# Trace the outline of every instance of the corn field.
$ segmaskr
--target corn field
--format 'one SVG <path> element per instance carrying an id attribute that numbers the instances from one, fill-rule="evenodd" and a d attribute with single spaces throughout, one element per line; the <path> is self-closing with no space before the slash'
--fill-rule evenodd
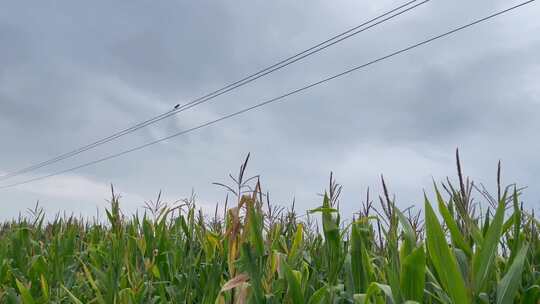
<path id="1" fill-rule="evenodd" d="M 340 215 L 340 187 L 332 177 L 318 207 L 299 215 L 293 208 L 281 208 L 271 203 L 256 177 L 248 178 L 244 176 L 248 158 L 230 184 L 220 184 L 229 194 L 223 208 L 217 209 L 214 215 L 205 215 L 196 207 L 194 197 L 169 206 L 159 198 L 147 204 L 144 214 L 125 216 L 120 209 L 120 198 L 113 192 L 104 221 L 65 216 L 46 220 L 43 210 L 37 206 L 30 214 L 2 224 L 0 231 L 0 303 L 202 303 L 206 304 L 245 303 L 540 303 L 540 256 L 539 223 L 533 213 L 524 209 L 520 199 L 522 188 L 501 185 L 499 165 L 497 192 L 492 195 L 462 175 L 459 157 L 457 182 L 434 183 L 423 203 L 415 209 L 398 209 L 383 179 L 383 193 L 373 201 L 368 192 L 353 215 Z"/>

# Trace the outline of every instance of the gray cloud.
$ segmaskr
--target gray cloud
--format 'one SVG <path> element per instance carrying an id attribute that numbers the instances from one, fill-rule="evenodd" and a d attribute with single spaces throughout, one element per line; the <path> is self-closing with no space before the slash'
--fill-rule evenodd
<path id="1" fill-rule="evenodd" d="M 5 207 L 5 216 L 13 215 L 40 199 L 46 208 L 88 213 L 104 203 L 95 199 L 109 194 L 99 193 L 110 181 L 126 194 L 126 205 L 133 210 L 162 188 L 171 200 L 187 195 L 196 188 L 202 203 L 210 205 L 223 198 L 225 193 L 210 183 L 225 180 L 228 172 L 235 170 L 247 152 L 252 152 L 251 174 L 260 173 L 278 203 L 288 204 L 295 196 L 301 209 L 314 207 L 332 169 L 345 186 L 343 207 L 353 211 L 368 185 L 378 191 L 378 175 L 384 172 L 403 206 L 421 200 L 422 188 L 429 188 L 432 176 L 437 179 L 453 174 L 453 149 L 461 147 L 467 172 L 482 181 L 492 183 L 497 159 L 503 159 L 508 183 L 516 181 L 531 186 L 526 197 L 530 206 L 538 206 L 538 171 L 536 133 L 539 127 L 538 78 L 540 74 L 537 3 L 508 15 L 290 98 L 285 101 L 128 156 L 75 172 L 69 176 L 1 192 L 2 201 L 17 201 L 17 208 Z M 185 102 L 257 70 L 398 4 L 393 1 L 367 3 L 352 1 L 328 2 L 252 1 L 231 3 L 206 1 L 111 3 L 107 1 L 84 4 L 62 1 L 56 4 L 12 2 L 0 14 L 0 128 L 3 141 L 1 171 L 10 171 L 53 156 L 165 111 L 178 102 Z M 128 148 L 258 102 L 372 59 L 509 5 L 508 1 L 432 1 L 414 11 L 204 105 L 77 158 L 41 170 L 35 175 L 44 174 Z M 67 190 L 54 194 L 59 187 Z"/>

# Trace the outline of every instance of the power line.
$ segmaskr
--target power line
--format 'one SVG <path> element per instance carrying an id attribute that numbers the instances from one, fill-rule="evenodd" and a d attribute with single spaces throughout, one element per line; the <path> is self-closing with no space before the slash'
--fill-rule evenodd
<path id="1" fill-rule="evenodd" d="M 374 64 L 411 50 L 445 37 L 493 18 L 506 13 L 537 0 L 529 0 L 479 19 L 464 25 L 460 26 L 441 34 L 429 38 L 417 43 L 393 52 L 368 62 L 351 68 L 347 70 L 315 82 L 273 98 L 243 109 L 199 125 L 173 134 L 150 142 L 127 150 L 70 168 L 46 175 L 11 184 L 1 186 L 0 189 L 8 188 L 48 178 L 86 167 L 115 158 L 119 157 L 126 154 L 143 149 L 147 147 L 197 130 L 261 107 L 281 100 L 292 95 L 296 94 L 311 88 L 341 77 Z"/>
<path id="2" fill-rule="evenodd" d="M 50 159 L 12 172 L 4 175 L 0 176 L 0 180 L 4 180 L 25 173 L 35 170 L 77 155 L 131 133 L 196 106 L 211 100 L 228 92 L 258 79 L 312 55 L 353 36 L 358 34 L 396 17 L 417 7 L 431 0 L 424 0 L 412 6 L 406 7 L 418 0 L 412 0 L 350 29 L 328 39 L 259 71 L 227 85 L 219 89 L 181 105 L 177 104 L 170 110 L 106 137 L 89 144 L 57 156 Z M 369 23 L 373 23 L 366 27 Z M 375 23 L 372 22 L 379 20 Z"/>

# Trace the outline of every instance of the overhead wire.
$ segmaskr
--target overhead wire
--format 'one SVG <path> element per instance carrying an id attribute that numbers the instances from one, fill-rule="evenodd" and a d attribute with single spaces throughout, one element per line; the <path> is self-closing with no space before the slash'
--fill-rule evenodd
<path id="1" fill-rule="evenodd" d="M 281 100 L 285 98 L 341 77 L 369 66 L 427 44 L 439 39 L 443 38 L 465 29 L 499 16 L 536 1 L 537 0 L 529 0 L 491 14 L 487 16 L 450 30 L 438 35 L 433 36 L 422 41 L 411 45 L 365 63 L 351 68 L 342 72 L 322 79 L 286 93 L 251 106 L 196 126 L 188 129 L 186 129 L 136 147 L 129 149 L 73 167 L 42 176 L 33 178 L 19 182 L 1 186 L 0 189 L 8 188 L 48 178 L 83 168 L 131 153 L 170 139 L 189 133 L 250 111 Z"/>
<path id="2" fill-rule="evenodd" d="M 177 104 L 170 110 L 101 139 L 41 162 L 6 174 L 0 177 L 0 181 L 8 179 L 25 173 L 30 172 L 75 156 L 84 152 L 90 150 L 136 131 L 199 105 L 247 84 L 267 75 L 283 68 L 321 51 L 342 41 L 374 27 L 398 16 L 430 1 L 431 0 L 425 0 L 410 6 L 419 0 L 411 0 L 365 22 L 330 38 L 298 53 L 237 81 L 231 83 L 217 90 L 211 92 L 184 104 Z M 378 20 L 375 24 L 373 22 Z"/>

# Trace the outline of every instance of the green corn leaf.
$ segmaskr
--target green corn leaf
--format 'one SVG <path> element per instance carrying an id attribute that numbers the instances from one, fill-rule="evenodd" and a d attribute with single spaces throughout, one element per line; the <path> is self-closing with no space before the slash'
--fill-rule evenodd
<path id="1" fill-rule="evenodd" d="M 465 253 L 464 252 L 464 251 L 458 248 L 453 248 L 453 252 L 456 258 L 460 270 L 463 278 L 469 278 L 470 276 L 470 266 L 469 259 Z"/>
<path id="2" fill-rule="evenodd" d="M 425 218 L 427 247 L 429 255 L 437 273 L 440 277 L 442 286 L 444 290 L 450 297 L 454 303 L 470 303 L 464 281 L 458 267 L 456 258 L 449 249 L 443 230 L 426 196 L 425 198 Z"/>
<path id="3" fill-rule="evenodd" d="M 387 246 L 386 257 L 388 261 L 384 268 L 385 268 L 388 279 L 387 279 L 393 293 L 393 299 L 397 302 L 401 302 L 402 300 L 400 285 L 401 278 L 400 277 L 400 254 L 398 248 L 398 244 L 397 235 L 394 233 L 390 233 L 390 236 L 388 237 Z"/>
<path id="4" fill-rule="evenodd" d="M 255 249 L 255 253 L 257 257 L 263 256 L 264 252 L 264 242 L 262 238 L 263 234 L 263 228 L 262 217 L 258 209 L 257 211 L 254 201 L 250 201 L 248 204 L 248 212 L 249 220 L 248 224 L 249 228 L 249 238 L 251 242 Z"/>
<path id="5" fill-rule="evenodd" d="M 436 185 L 435 184 L 435 188 L 438 204 L 439 212 L 440 212 L 447 227 L 450 233 L 451 239 L 454 245 L 455 246 L 463 250 L 469 257 L 472 256 L 472 251 L 469 245 L 465 241 L 460 230 L 459 229 L 457 224 L 453 218 L 444 201 Z"/>
<path id="6" fill-rule="evenodd" d="M 354 294 L 353 299 L 354 304 L 370 304 L 372 299 L 375 298 L 375 303 L 380 304 L 386 303 L 387 304 L 392 304 L 396 303 L 393 298 L 391 287 L 387 285 L 374 282 L 368 287 L 367 293 Z"/>
<path id="7" fill-rule="evenodd" d="M 500 202 L 494 217 L 489 226 L 486 235 L 482 244 L 475 254 L 473 261 L 474 286 L 476 294 L 486 290 L 486 285 L 489 279 L 497 253 L 497 249 L 501 234 L 504 216 L 505 203 L 504 205 L 505 197 Z"/>
<path id="8" fill-rule="evenodd" d="M 79 300 L 76 296 L 63 285 L 61 285 L 62 289 L 67 293 L 72 302 L 72 303 L 79 304 L 83 304 L 83 302 Z"/>
<path id="9" fill-rule="evenodd" d="M 325 238 L 326 256 L 329 266 L 329 276 L 328 280 L 331 285 L 336 285 L 340 269 L 344 259 L 341 253 L 341 244 L 342 240 L 340 236 L 339 225 L 339 216 L 332 211 L 329 211 L 330 203 L 328 196 L 325 193 L 323 201 L 322 222 L 323 230 Z"/>
<path id="10" fill-rule="evenodd" d="M 421 303 L 423 299 L 425 280 L 425 276 L 426 260 L 423 245 L 414 250 L 411 254 L 406 257 L 401 266 L 401 289 L 403 298 L 406 300 L 416 301 Z"/>
<path id="11" fill-rule="evenodd" d="M 529 246 L 528 244 L 525 244 L 519 251 L 510 267 L 507 272 L 501 280 L 497 286 L 497 304 L 513 303 L 517 291 L 521 283 L 521 278 L 524 264 L 526 259 Z"/>
<path id="12" fill-rule="evenodd" d="M 404 256 L 409 255 L 413 250 L 416 246 L 416 233 L 411 225 L 409 221 L 398 208 L 394 208 L 395 213 L 396 212 L 398 219 L 401 224 L 403 228 L 404 240 L 402 246 L 404 248 L 403 252 Z"/>
<path id="13" fill-rule="evenodd" d="M 49 287 L 46 279 L 42 273 L 40 276 L 40 285 L 44 300 L 47 301 L 49 300 Z"/>
<path id="14" fill-rule="evenodd" d="M 99 288 L 92 275 L 90 271 L 86 265 L 81 261 L 80 261 L 83 267 L 83 270 L 86 278 L 92 288 L 95 292 L 96 294 L 96 298 L 98 303 L 102 304 L 106 303 Z"/>
<path id="15" fill-rule="evenodd" d="M 289 253 L 289 257 L 290 261 L 293 261 L 299 256 L 301 248 L 303 244 L 303 226 L 300 222 L 297 226 L 297 227 L 294 239 Z"/>
<path id="16" fill-rule="evenodd" d="M 506 234 L 510 229 L 510 228 L 514 227 L 515 217 L 513 216 L 511 216 L 504 222 L 502 230 L 502 235 Z"/>
<path id="17" fill-rule="evenodd" d="M 363 304 L 367 303 L 367 294 L 363 293 L 359 294 L 354 294 L 353 297 L 353 302 L 356 304 Z"/>
<path id="18" fill-rule="evenodd" d="M 301 273 L 297 272 L 294 272 L 284 260 L 282 266 L 285 277 L 287 281 L 288 289 L 288 293 L 293 304 L 305 304 L 304 300 L 303 293 L 301 289 L 301 285 L 299 277 Z"/>
<path id="19" fill-rule="evenodd" d="M 484 221 L 482 229 L 482 234 L 485 238 L 487 235 L 487 233 L 490 226 L 491 221 L 490 220 L 490 209 L 486 210 L 486 213 L 484 217 Z"/>
<path id="20" fill-rule="evenodd" d="M 354 287 L 354 293 L 365 293 L 367 289 L 369 282 L 369 273 L 370 265 L 367 251 L 364 239 L 361 233 L 361 223 L 355 223 L 352 225 L 350 245 L 351 265 L 351 271 L 353 279 Z"/>
<path id="21" fill-rule="evenodd" d="M 35 302 L 28 288 L 22 283 L 17 279 L 16 280 L 16 284 L 19 291 L 20 292 L 23 304 L 34 304 Z"/>
<path id="22" fill-rule="evenodd" d="M 311 214 L 321 212 L 323 212 L 338 213 L 338 210 L 334 208 L 322 206 L 312 209 L 308 210 L 308 213 Z"/>
<path id="23" fill-rule="evenodd" d="M 518 250 L 520 247 L 520 241 L 521 221 L 521 217 L 522 217 L 520 208 L 519 207 L 518 198 L 518 194 L 516 189 L 514 186 L 513 201 L 514 213 L 512 217 L 514 224 L 513 239 L 513 243 L 512 250 L 510 258 L 509 263 L 513 263 L 512 262 L 518 252 Z"/>
<path id="24" fill-rule="evenodd" d="M 382 294 L 385 298 L 385 302 L 383 303 L 392 304 L 396 303 L 393 297 L 393 293 L 391 288 L 389 285 L 377 283 L 378 282 L 372 282 L 368 288 L 367 295 L 367 299 L 369 302 L 369 298 L 370 299 L 378 294 Z"/>
<path id="25" fill-rule="evenodd" d="M 346 256 L 344 263 L 343 268 L 342 280 L 344 285 L 344 288 L 348 297 L 352 297 L 356 288 L 355 285 L 353 275 L 353 271 L 351 261 L 351 257 L 350 253 L 347 253 Z"/>
<path id="26" fill-rule="evenodd" d="M 258 259 L 253 255 L 252 250 L 248 243 L 244 243 L 242 246 L 242 258 L 245 265 L 246 271 L 250 278 L 250 282 L 252 289 L 252 294 L 255 299 L 257 303 L 264 303 L 264 291 L 262 285 L 262 277 L 261 270 L 257 261 Z"/>
<path id="27" fill-rule="evenodd" d="M 328 294 L 328 287 L 325 285 L 313 293 L 308 302 L 308 304 L 321 304 L 325 303 L 325 300 Z"/>
<path id="28" fill-rule="evenodd" d="M 532 285 L 524 290 L 523 298 L 522 299 L 521 303 L 526 304 L 537 304 L 540 299 L 540 285 Z"/>
<path id="29" fill-rule="evenodd" d="M 468 223 L 468 227 L 470 230 L 470 234 L 472 238 L 476 244 L 476 246 L 480 246 L 482 245 L 484 241 L 484 237 L 481 230 L 478 227 L 474 222 L 470 221 Z"/>

